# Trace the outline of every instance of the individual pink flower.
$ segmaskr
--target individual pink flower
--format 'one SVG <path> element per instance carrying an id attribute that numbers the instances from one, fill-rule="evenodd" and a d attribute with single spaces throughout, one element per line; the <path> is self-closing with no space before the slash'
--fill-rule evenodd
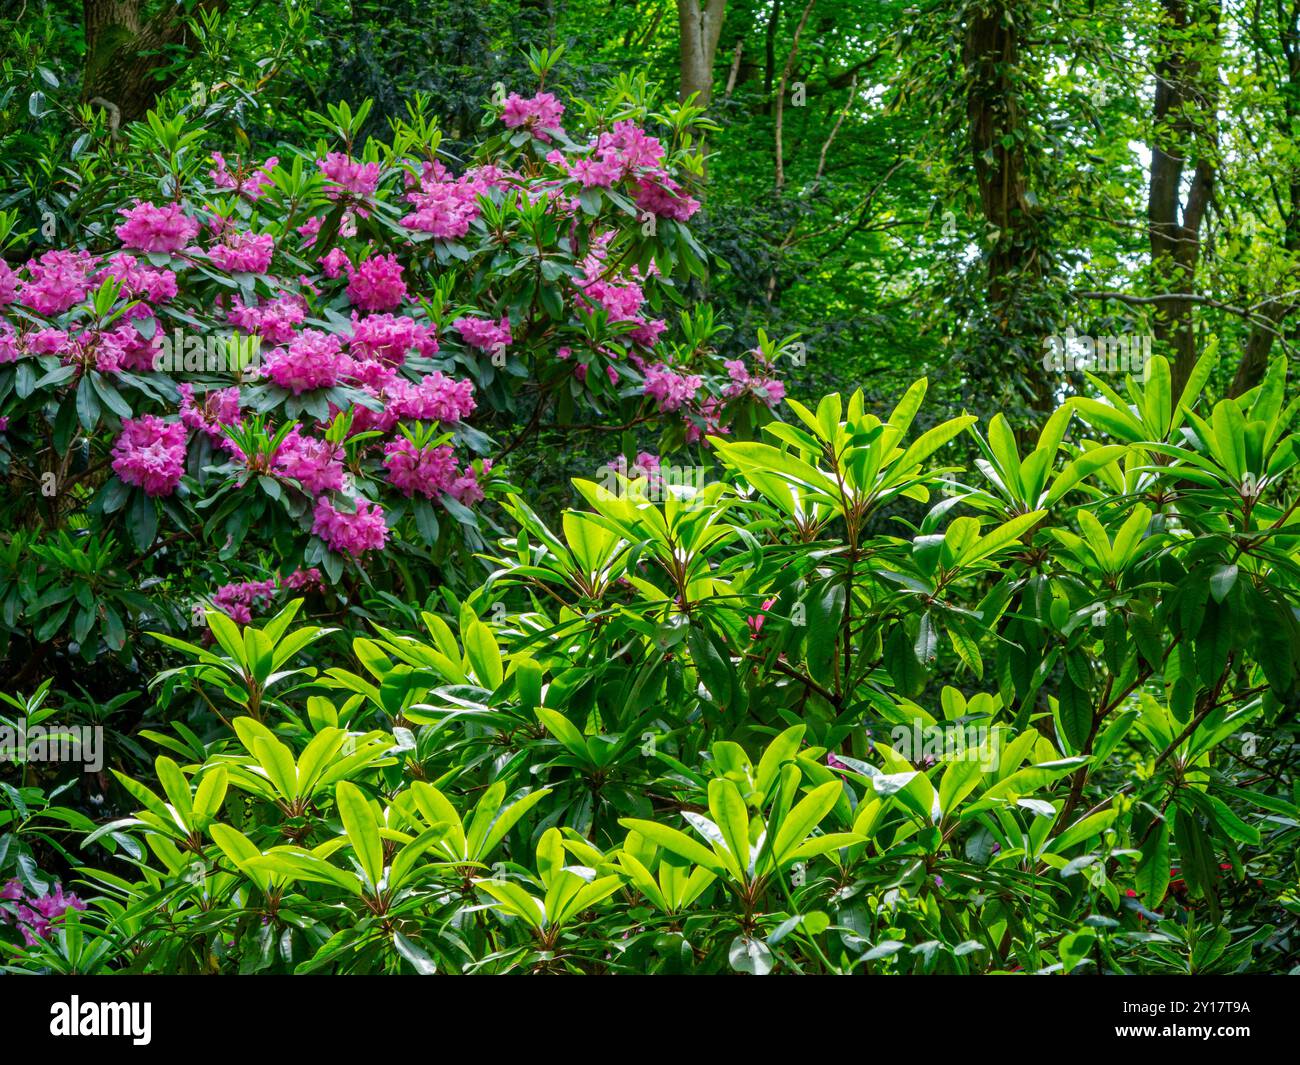
<path id="1" fill-rule="evenodd" d="M 136 206 L 119 210 L 126 220 L 114 229 L 125 248 L 147 252 L 177 252 L 186 247 L 198 232 L 199 224 L 197 220 L 187 217 L 180 203 L 172 203 L 160 208 L 147 201 L 137 201 Z"/>
<path id="2" fill-rule="evenodd" d="M 369 311 L 388 311 L 398 308 L 407 297 L 407 289 L 402 277 L 402 268 L 393 254 L 373 256 L 355 267 L 348 265 L 347 270 L 350 279 L 347 289 L 348 299 L 359 309 Z"/>
<path id="3" fill-rule="evenodd" d="M 331 550 L 350 554 L 358 558 L 367 551 L 382 549 L 386 542 L 388 534 L 383 511 L 378 505 L 362 499 L 357 501 L 355 513 L 348 513 L 337 509 L 326 496 L 321 496 L 315 508 L 312 532 L 321 538 Z"/>
<path id="4" fill-rule="evenodd" d="M 751 639 L 758 639 L 761 635 L 762 628 L 766 617 L 766 613 L 776 602 L 776 598 L 769 598 L 762 602 L 760 613 L 756 615 L 747 616 L 746 622 L 750 632 Z"/>
<path id="5" fill-rule="evenodd" d="M 165 422 L 155 415 L 145 415 L 137 419 L 127 419 L 122 422 L 122 432 L 114 443 L 112 469 L 124 483 L 142 487 L 149 496 L 166 496 L 174 492 L 184 471 L 186 428 L 179 422 Z"/>

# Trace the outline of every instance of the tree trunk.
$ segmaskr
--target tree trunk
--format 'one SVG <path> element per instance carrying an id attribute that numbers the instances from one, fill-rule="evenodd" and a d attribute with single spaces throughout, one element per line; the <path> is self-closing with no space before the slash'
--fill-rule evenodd
<path id="1" fill-rule="evenodd" d="M 1026 160 L 1020 133 L 1024 127 L 1015 80 L 1020 58 L 1021 13 L 1012 0 L 994 0 L 973 11 L 966 27 L 963 61 L 967 74 L 967 111 L 969 144 L 983 215 L 996 234 L 987 258 L 987 302 L 999 332 L 1025 356 L 1040 351 L 1043 332 L 1029 303 L 1043 276 L 1043 257 L 1039 249 L 1038 210 L 1027 197 Z M 1037 411 L 1051 410 L 1054 404 L 1051 384 L 1038 358 L 1024 357 L 1024 379 L 1030 394 L 1030 406 Z"/>
<path id="2" fill-rule="evenodd" d="M 122 122 L 142 118 L 173 79 L 160 73 L 171 60 L 165 53 L 169 46 L 187 43 L 188 28 L 184 15 L 175 8 L 165 7 L 152 19 L 144 19 L 144 0 L 82 0 L 86 53 L 83 71 L 82 100 L 101 101 L 116 108 Z M 225 10 L 228 0 L 200 0 L 193 10 Z"/>
<path id="3" fill-rule="evenodd" d="M 1297 301 L 1291 296 L 1267 300 L 1258 313 L 1264 321 L 1253 326 L 1229 392 L 1230 396 L 1236 397 L 1258 385 L 1266 372 L 1276 335 L 1283 330 L 1287 318 L 1297 308 Z M 1300 0 L 1294 0 L 1289 10 L 1277 5 L 1280 45 L 1287 72 L 1286 83 L 1280 87 L 1283 106 L 1279 132 L 1285 139 L 1300 127 Z M 1287 183 L 1288 199 L 1282 244 L 1289 264 L 1300 260 L 1300 171 L 1293 166 Z M 1290 290 L 1295 285 L 1283 285 Z"/>
<path id="4" fill-rule="evenodd" d="M 698 105 L 708 107 L 712 94 L 714 60 L 725 13 L 725 0 L 677 0 L 680 32 L 680 98 L 683 102 L 696 93 Z"/>
<path id="5" fill-rule="evenodd" d="M 1218 0 L 1161 0 L 1166 19 L 1158 37 L 1148 209 L 1148 227 L 1155 286 L 1163 293 L 1193 293 L 1201 245 L 1201 225 L 1214 192 L 1217 92 Z M 1154 319 L 1157 338 L 1173 349 L 1172 384 L 1174 396 L 1181 395 L 1196 360 L 1192 301 L 1183 300 L 1164 301 Z M 1180 192 L 1189 160 L 1193 160 L 1190 186 L 1184 203 Z"/>

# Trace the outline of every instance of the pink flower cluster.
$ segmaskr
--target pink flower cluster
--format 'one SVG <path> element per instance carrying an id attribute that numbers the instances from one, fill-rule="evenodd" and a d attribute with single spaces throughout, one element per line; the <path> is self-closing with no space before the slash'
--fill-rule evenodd
<path id="1" fill-rule="evenodd" d="M 330 549 L 360 558 L 366 551 L 383 549 L 389 534 L 383 510 L 376 504 L 363 499 L 356 500 L 356 510 L 351 513 L 337 509 L 326 496 L 320 496 L 314 511 L 312 532 L 321 538 Z"/>
<path id="2" fill-rule="evenodd" d="M 742 360 L 726 360 L 725 365 L 731 382 L 724 390 L 724 395 L 731 400 L 747 393 L 753 395 L 769 406 L 774 406 L 784 399 L 785 388 L 783 383 L 770 376 L 753 376 Z M 760 359 L 755 360 L 760 369 L 770 371 L 771 367 Z"/>
<path id="3" fill-rule="evenodd" d="M 408 175 L 408 192 L 405 197 L 416 209 L 401 219 L 402 225 L 419 232 L 427 232 L 439 239 L 452 240 L 463 237 L 480 214 L 479 197 L 493 187 L 504 187 L 501 175 L 493 168 L 473 169 L 460 178 L 453 178 L 442 163 L 434 161 L 424 163 L 418 182 L 413 174 Z"/>
<path id="4" fill-rule="evenodd" d="M 453 449 L 446 445 L 418 448 L 409 440 L 403 438 L 388 443 L 384 450 L 384 464 L 388 471 L 388 480 L 408 498 L 417 492 L 432 500 L 450 489 L 457 476 L 457 465 Z"/>
<path id="5" fill-rule="evenodd" d="M 181 397 L 180 416 L 182 423 L 188 428 L 206 433 L 212 440 L 222 442 L 223 446 L 233 446 L 221 431 L 223 426 L 232 427 L 240 424 L 240 390 L 237 386 L 205 392 L 201 406 L 195 399 L 194 387 L 187 382 L 178 386 Z"/>
<path id="6" fill-rule="evenodd" d="M 354 306 L 366 311 L 388 311 L 398 308 L 407 298 L 407 287 L 402 278 L 402 268 L 393 254 L 372 256 L 354 268 L 350 262 L 345 268 L 349 277 L 347 296 Z"/>
<path id="7" fill-rule="evenodd" d="M 313 389 L 333 387 L 352 371 L 352 360 L 342 352 L 342 341 L 339 336 L 308 328 L 293 336 L 287 347 L 277 349 L 268 356 L 265 366 L 265 373 L 274 383 L 296 395 Z"/>
<path id="8" fill-rule="evenodd" d="M 352 316 L 353 331 L 348 349 L 355 359 L 376 361 L 399 367 L 405 360 L 408 353 L 413 349 L 423 358 L 430 358 L 440 350 L 435 330 L 410 318 L 388 314 L 372 314 L 362 318 L 354 312 Z"/>
<path id="9" fill-rule="evenodd" d="M 505 101 L 501 120 L 507 128 L 527 127 L 539 140 L 550 142 L 546 131 L 563 133 L 561 121 L 565 108 L 553 94 L 540 92 L 530 98 L 523 98 L 512 92 Z"/>
<path id="10" fill-rule="evenodd" d="M 332 490 L 341 490 L 344 486 L 343 452 L 341 448 L 324 440 L 303 436 L 296 425 L 279 445 L 273 460 L 273 468 L 276 473 L 296 480 L 313 495 Z"/>
<path id="11" fill-rule="evenodd" d="M 494 352 L 502 349 L 512 342 L 511 322 L 508 316 L 503 316 L 498 323 L 486 318 L 466 316 L 456 320 L 452 323 L 467 343 L 482 350 Z"/>
<path id="12" fill-rule="evenodd" d="M 414 385 L 404 379 L 398 379 L 385 389 L 385 395 L 388 400 L 387 411 L 393 416 L 394 421 L 407 419 L 448 423 L 462 420 L 474 411 L 473 384 L 468 380 L 455 380 L 435 371 Z"/>
<path id="13" fill-rule="evenodd" d="M 209 249 L 209 260 L 219 269 L 232 273 L 245 272 L 255 274 L 265 274 L 270 267 L 274 251 L 274 238 L 269 234 L 256 234 L 249 232 L 237 232 L 227 236 L 223 243 L 215 244 Z"/>
<path id="14" fill-rule="evenodd" d="M 628 467 L 626 456 L 621 454 L 606 465 L 631 481 L 646 478 L 648 488 L 653 492 L 663 488 L 662 459 L 656 454 L 648 452 L 639 452 L 633 465 Z"/>
<path id="15" fill-rule="evenodd" d="M 146 201 L 137 201 L 136 206 L 119 211 L 127 220 L 116 227 L 115 232 L 125 248 L 147 252 L 179 252 L 193 240 L 199 229 L 199 222 L 185 215 L 181 203 L 172 203 L 160 208 Z"/>
<path id="16" fill-rule="evenodd" d="M 112 469 L 124 483 L 142 487 L 149 496 L 167 496 L 176 490 L 184 470 L 186 431 L 181 422 L 166 422 L 156 416 L 147 414 L 137 419 L 127 419 L 122 422 L 122 431 L 112 449 Z"/>
<path id="17" fill-rule="evenodd" d="M 64 893 L 61 884 L 55 884 L 52 891 L 37 895 L 27 895 L 20 881 L 11 878 L 0 890 L 0 921 L 16 924 L 27 946 L 34 946 L 38 939 L 45 939 L 53 926 L 68 910 L 84 911 L 87 905 L 72 893 Z M 3 905 L 4 901 L 17 903 L 12 908 Z"/>
<path id="18" fill-rule="evenodd" d="M 343 153 L 333 152 L 317 162 L 317 166 L 327 181 L 326 196 L 331 199 L 337 199 L 343 191 L 361 197 L 372 197 L 377 189 L 380 173 L 379 163 L 359 163 Z"/>
<path id="19" fill-rule="evenodd" d="M 678 373 L 665 364 L 647 366 L 645 373 L 644 393 L 656 401 L 660 410 L 666 412 L 676 412 L 693 399 L 704 383 L 701 376 Z"/>
<path id="20" fill-rule="evenodd" d="M 300 591 L 323 587 L 322 575 L 316 567 L 305 569 L 298 569 L 283 578 L 277 576 L 263 581 L 234 582 L 221 586 L 212 597 L 212 605 L 240 624 L 249 624 L 252 620 L 254 607 L 263 608 L 272 601 L 279 590 Z"/>
<path id="21" fill-rule="evenodd" d="M 27 264 L 28 281 L 22 286 L 20 298 L 22 303 L 39 314 L 49 316 L 61 314 L 87 297 L 92 285 L 91 275 L 94 268 L 94 258 L 84 251 L 50 250 Z"/>
<path id="22" fill-rule="evenodd" d="M 245 196 L 252 201 L 258 200 L 273 183 L 271 173 L 279 162 L 278 157 L 270 157 L 260 167 L 247 172 L 239 166 L 233 174 L 229 171 L 227 161 L 221 153 L 214 152 L 211 157 L 216 165 L 215 169 L 209 171 L 209 177 L 218 188 L 233 190 Z"/>
<path id="23" fill-rule="evenodd" d="M 233 297 L 231 309 L 227 313 L 227 320 L 237 328 L 247 333 L 260 335 L 267 342 L 273 344 L 286 344 L 296 336 L 296 327 L 302 324 L 306 315 L 306 304 L 302 297 L 294 294 L 285 293 L 274 299 L 264 299 L 254 306 L 246 306 L 239 296 Z"/>

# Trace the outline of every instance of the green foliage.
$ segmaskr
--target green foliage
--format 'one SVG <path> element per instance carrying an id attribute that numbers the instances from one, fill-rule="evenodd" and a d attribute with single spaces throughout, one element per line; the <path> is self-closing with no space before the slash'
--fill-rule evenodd
<path id="1" fill-rule="evenodd" d="M 293 628 L 296 602 L 260 629 L 210 613 L 211 647 L 164 640 L 190 662 L 159 677 L 159 692 L 202 691 L 211 728 L 157 733 L 156 785 L 116 772 L 137 812 L 82 832 L 79 886 L 91 905 L 17 959 L 20 968 L 219 972 L 1226 972 L 1284 965 L 1294 936 L 1297 788 L 1288 762 L 1262 778 L 1242 734 L 1282 735 L 1300 686 L 1295 517 L 1276 489 L 1296 461 L 1279 361 L 1259 388 L 1201 413 L 1163 399 L 1160 359 L 1148 380 L 1096 404 L 1068 403 L 1049 418 L 1026 460 L 1000 418 L 982 431 L 966 416 L 917 432 L 923 381 L 880 417 L 858 395 L 791 407 L 801 424 L 772 423 L 761 442 L 714 441 L 724 478 L 654 494 L 645 478 L 576 485 L 590 509 L 566 511 L 556 533 L 518 496 L 509 505 L 518 531 L 500 541 L 491 578 L 447 617 L 425 611 L 421 632 L 382 627 L 352 639 L 352 663 L 322 661 L 316 626 Z M 977 435 L 981 457 L 971 472 L 940 457 L 964 434 Z M 904 497 L 925 507 L 920 522 L 881 516 Z M 21 849 L 35 822 L 29 810 L 9 833 Z"/>

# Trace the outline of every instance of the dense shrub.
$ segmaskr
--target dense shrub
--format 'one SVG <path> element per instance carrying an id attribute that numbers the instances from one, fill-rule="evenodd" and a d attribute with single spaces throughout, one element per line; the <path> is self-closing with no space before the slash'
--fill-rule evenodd
<path id="1" fill-rule="evenodd" d="M 108 652 L 130 671 L 144 630 L 186 628 L 192 610 L 211 604 L 243 622 L 296 592 L 311 591 L 314 610 L 358 611 L 377 594 L 419 603 L 435 578 L 473 585 L 483 519 L 476 505 L 499 491 L 496 459 L 521 445 L 541 422 L 657 427 L 656 452 L 670 453 L 729 427 L 746 434 L 781 397 L 774 343 L 724 365 L 709 342 L 718 329 L 703 306 L 677 314 L 681 286 L 706 269 L 686 223 L 699 205 L 686 188 L 700 164 L 690 135 L 699 110 L 684 106 L 660 115 L 625 91 L 600 108 L 541 92 L 490 102 L 480 145 L 454 172 L 439 152 L 440 134 L 418 105 L 382 140 L 357 140 L 369 107 L 307 115 L 323 138 L 308 151 L 287 146 L 267 160 L 222 155 L 193 114 L 157 115 L 131 128 L 126 149 L 110 141 L 101 150 L 114 168 L 128 167 L 115 202 L 90 199 L 80 217 L 87 246 L 55 247 L 0 269 L 0 505 L 0 653 L 30 665 L 17 678 L 25 683 L 71 655 L 90 661 Z M 13 212 L 0 215 L 0 248 L 24 241 Z M 604 462 L 635 448 L 634 435 L 606 437 Z M 532 63 L 540 80 L 550 57 Z"/>
<path id="2" fill-rule="evenodd" d="M 380 625 L 352 640 L 352 662 L 321 656 L 323 629 L 295 626 L 296 600 L 265 624 L 243 627 L 211 610 L 211 647 L 158 637 L 185 659 L 154 682 L 162 708 L 197 697 L 209 711 L 203 725 L 147 733 L 162 748 L 152 781 L 117 771 L 136 808 L 77 839 L 79 904 L 16 952 L 19 966 L 81 971 L 580 972 L 1205 972 L 1294 963 L 1297 790 L 1282 748 L 1242 749 L 1249 730 L 1284 737 L 1295 708 L 1300 656 L 1294 514 L 1278 487 L 1297 462 L 1281 359 L 1251 393 L 1194 410 L 1210 366 L 1204 362 L 1181 402 L 1171 399 L 1168 364 L 1157 358 L 1123 398 L 1094 378 L 1100 399 L 1070 399 L 1046 421 L 1026 454 L 1000 416 L 983 428 L 965 416 L 916 432 L 923 382 L 881 415 L 837 394 L 765 427 L 763 441 L 712 440 L 723 474 L 702 484 L 656 471 L 575 483 L 586 504 L 550 527 L 519 493 L 504 501 L 516 528 L 498 542 L 484 586 L 423 615 L 423 632 Z M 30 871 L 37 836 L 69 839 L 33 794 L 10 847 Z M 942 464 L 958 438 L 976 444 L 974 468 Z"/>

